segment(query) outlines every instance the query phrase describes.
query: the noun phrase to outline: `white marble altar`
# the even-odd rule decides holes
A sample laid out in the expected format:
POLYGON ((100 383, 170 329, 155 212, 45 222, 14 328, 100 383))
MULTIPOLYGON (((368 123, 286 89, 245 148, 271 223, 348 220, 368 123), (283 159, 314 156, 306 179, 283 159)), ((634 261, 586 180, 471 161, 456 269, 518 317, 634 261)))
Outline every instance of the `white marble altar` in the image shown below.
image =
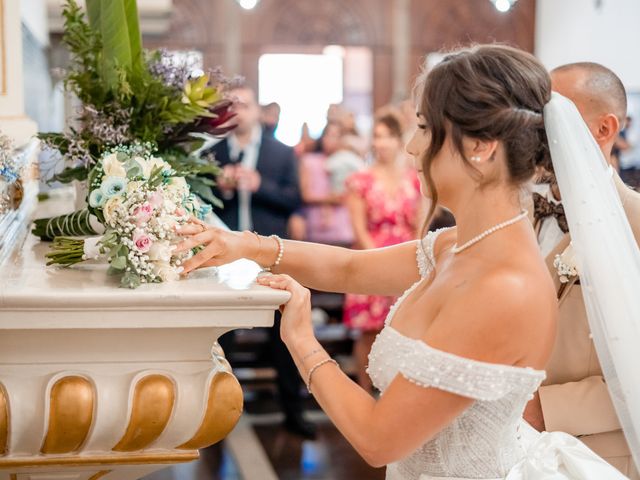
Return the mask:
MULTIPOLYGON (((72 268, 45 267, 44 255, 49 247, 30 235, 0 269, 0 480, 125 480, 139 478, 170 463, 189 461, 198 457, 198 449, 219 441, 234 427, 242 412, 242 391, 215 340, 229 329, 271 326, 275 308, 286 300, 288 294, 253 285, 259 267, 245 260, 222 268, 201 270, 178 282, 143 286, 136 290, 119 289, 117 280, 106 276, 106 265, 91 262, 72 268)), ((39 217, 68 208, 72 199, 62 196, 38 208, 39 217)))

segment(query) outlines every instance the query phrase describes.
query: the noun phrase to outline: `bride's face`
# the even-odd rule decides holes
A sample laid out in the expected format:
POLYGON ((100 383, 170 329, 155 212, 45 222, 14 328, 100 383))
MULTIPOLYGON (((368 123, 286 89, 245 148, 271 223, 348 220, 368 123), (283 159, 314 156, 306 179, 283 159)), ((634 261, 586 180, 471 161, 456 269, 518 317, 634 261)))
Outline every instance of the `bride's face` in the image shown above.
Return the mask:
MULTIPOLYGON (((453 145, 448 135, 440 150, 431 163, 431 177, 438 193, 438 203, 447 206, 447 199, 469 180, 469 175, 463 162, 453 145)), ((431 142, 431 134, 422 115, 418 115, 418 127, 406 147, 407 152, 412 156, 416 170, 418 171, 422 196, 428 198, 433 198, 423 170, 423 158, 431 142)))

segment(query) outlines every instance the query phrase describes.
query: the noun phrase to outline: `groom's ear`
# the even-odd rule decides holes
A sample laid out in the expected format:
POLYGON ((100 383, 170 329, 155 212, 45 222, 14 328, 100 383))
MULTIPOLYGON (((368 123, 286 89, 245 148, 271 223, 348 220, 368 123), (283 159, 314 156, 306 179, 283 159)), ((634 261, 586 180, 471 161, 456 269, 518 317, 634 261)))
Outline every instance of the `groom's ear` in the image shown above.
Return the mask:
POLYGON ((610 143, 612 141, 614 141, 617 136, 620 129, 620 123, 616 115, 612 113, 608 113, 602 117, 599 122, 598 128, 596 132, 596 140, 598 144, 602 145, 610 143))

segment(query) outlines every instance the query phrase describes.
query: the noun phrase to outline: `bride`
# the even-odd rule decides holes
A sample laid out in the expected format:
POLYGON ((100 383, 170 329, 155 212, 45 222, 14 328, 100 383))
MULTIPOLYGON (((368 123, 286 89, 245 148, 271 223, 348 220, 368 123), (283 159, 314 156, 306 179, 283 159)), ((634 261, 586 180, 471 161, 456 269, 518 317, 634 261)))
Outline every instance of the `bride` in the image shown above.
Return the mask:
POLYGON ((543 369, 553 347, 557 312, 555 290, 519 196, 538 168, 552 168, 542 111, 552 98, 549 74, 532 55, 506 46, 484 45, 452 53, 420 81, 419 128, 407 146, 419 171, 424 195, 453 212, 458 227, 427 234, 423 240, 375 250, 359 251, 261 236, 248 232, 228 232, 194 223, 181 229, 186 238, 178 249, 205 247, 184 265, 185 273, 199 267, 225 264, 244 256, 277 273, 259 278, 259 284, 291 292, 291 297, 283 311, 281 335, 311 393, 344 436, 371 466, 387 466, 387 479, 613 479, 625 478, 570 435, 534 432, 522 419, 523 408, 545 377, 543 369), (382 396, 376 400, 347 377, 316 340, 310 319, 309 291, 299 284, 318 290, 401 296, 389 315, 370 352, 368 372, 382 396))

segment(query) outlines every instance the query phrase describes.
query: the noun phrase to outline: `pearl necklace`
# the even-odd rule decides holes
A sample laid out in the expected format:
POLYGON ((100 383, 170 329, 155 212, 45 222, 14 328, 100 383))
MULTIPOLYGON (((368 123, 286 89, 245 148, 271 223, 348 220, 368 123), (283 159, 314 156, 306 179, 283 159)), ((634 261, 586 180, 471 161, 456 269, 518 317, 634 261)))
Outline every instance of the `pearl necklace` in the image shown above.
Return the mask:
POLYGON ((466 249, 483 239, 489 235, 499 230, 514 224, 528 216, 528 212, 524 209, 521 213, 511 219, 504 222, 498 224, 486 230, 462 245, 458 247, 455 243, 451 249, 452 253, 456 254, 461 252, 466 249))

